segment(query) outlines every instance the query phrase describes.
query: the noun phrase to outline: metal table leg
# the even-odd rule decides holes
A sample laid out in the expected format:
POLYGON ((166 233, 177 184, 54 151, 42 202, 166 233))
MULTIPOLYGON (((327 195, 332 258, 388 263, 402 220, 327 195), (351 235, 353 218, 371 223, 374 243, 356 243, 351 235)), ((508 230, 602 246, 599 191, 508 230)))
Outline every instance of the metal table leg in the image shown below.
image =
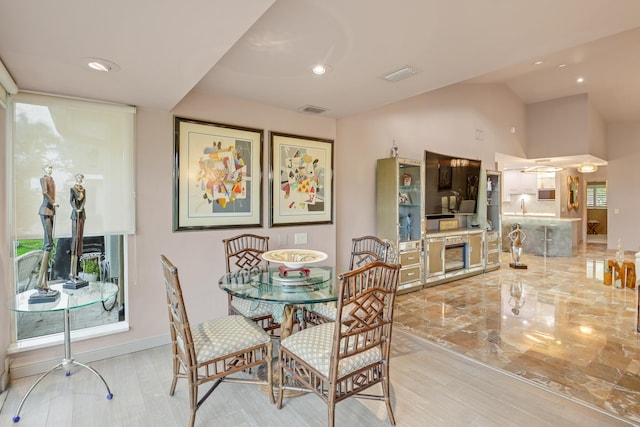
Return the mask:
POLYGON ((114 397, 107 383, 104 379, 94 368, 74 360, 71 355, 70 322, 70 310, 66 309, 64 312, 64 341, 65 355, 63 360, 52 368, 40 376, 30 388, 22 399, 19 405, 15 415, 12 420, 15 424, 21 420, 20 413, 23 406, 30 394, 43 379, 52 372, 61 367, 66 370, 66 376, 71 376, 71 367, 74 365, 78 365, 87 369, 100 379, 107 389, 106 399, 110 400, 114 397))

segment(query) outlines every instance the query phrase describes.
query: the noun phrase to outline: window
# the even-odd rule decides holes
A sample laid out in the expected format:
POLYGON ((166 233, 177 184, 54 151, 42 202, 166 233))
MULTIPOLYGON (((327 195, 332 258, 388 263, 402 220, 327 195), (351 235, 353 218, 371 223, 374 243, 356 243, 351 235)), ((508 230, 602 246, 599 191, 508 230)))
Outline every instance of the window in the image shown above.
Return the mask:
MULTIPOLYGON (((48 270, 49 284, 68 280, 71 260, 70 253, 71 221, 70 189, 74 186, 76 174, 83 174, 86 193, 83 254, 98 261, 99 280, 118 283, 120 290, 116 299, 81 310, 74 310, 71 329, 89 328, 123 320, 119 308, 124 307, 126 290, 125 271, 126 235, 135 233, 134 127, 135 123, 135 107, 26 93, 20 93, 10 98, 11 141, 10 145, 9 222, 10 237, 14 243, 16 293, 33 286, 32 269, 27 269, 23 278, 18 266, 25 252, 42 251, 44 231, 38 213, 43 198, 40 182, 45 164, 53 167, 52 177, 55 184, 54 244, 50 252, 48 270)), ((17 315, 15 336, 19 340, 55 334, 63 329, 59 311, 51 319, 30 313, 17 315)), ((89 263, 81 264, 80 271, 84 268, 89 271, 89 263)))
POLYGON ((592 209, 607 209, 607 191, 606 182, 588 182, 587 185, 587 208, 592 209))

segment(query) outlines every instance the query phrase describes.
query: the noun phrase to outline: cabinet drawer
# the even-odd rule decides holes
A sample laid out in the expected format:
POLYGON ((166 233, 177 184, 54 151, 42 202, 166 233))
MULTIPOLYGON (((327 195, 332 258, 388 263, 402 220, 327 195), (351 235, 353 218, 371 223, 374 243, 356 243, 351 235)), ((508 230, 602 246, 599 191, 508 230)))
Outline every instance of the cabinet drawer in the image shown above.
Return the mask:
POLYGON ((414 281, 421 279, 420 268, 419 265, 414 267, 404 268, 400 270, 400 275, 399 282, 402 283, 414 281))
POLYGON ((492 240, 494 241, 489 241, 487 242, 489 251, 493 250, 497 250, 499 247, 499 241, 497 240, 492 240))
POLYGON ((415 264, 419 264, 420 262, 420 255, 418 251, 410 251, 412 252, 408 252, 400 253, 400 262, 401 266, 409 266, 415 264))
POLYGON ((500 262, 500 253, 498 252, 487 253, 487 262, 488 264, 492 264, 500 262))

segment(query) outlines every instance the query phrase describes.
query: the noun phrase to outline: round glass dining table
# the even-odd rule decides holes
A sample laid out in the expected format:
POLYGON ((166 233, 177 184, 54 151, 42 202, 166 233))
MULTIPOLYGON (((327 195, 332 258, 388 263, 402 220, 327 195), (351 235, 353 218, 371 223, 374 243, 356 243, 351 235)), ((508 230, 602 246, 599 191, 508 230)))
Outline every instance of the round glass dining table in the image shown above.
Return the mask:
POLYGON ((286 277, 278 267, 244 269, 228 273, 221 277, 219 281, 219 287, 234 297, 259 302, 273 304, 276 311, 280 305, 284 305, 283 318, 281 325, 281 339, 289 336, 292 332, 295 313, 298 308, 310 305, 337 301, 338 279, 335 274, 333 266, 307 267, 308 275, 300 271, 286 271, 286 277))

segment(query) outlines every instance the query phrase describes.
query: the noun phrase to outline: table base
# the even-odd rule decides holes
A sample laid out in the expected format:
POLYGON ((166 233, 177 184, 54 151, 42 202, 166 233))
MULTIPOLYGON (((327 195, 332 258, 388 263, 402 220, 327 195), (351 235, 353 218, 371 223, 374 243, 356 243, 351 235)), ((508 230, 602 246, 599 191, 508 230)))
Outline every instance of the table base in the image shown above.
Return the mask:
POLYGON ((52 372, 61 367, 66 370, 66 376, 71 376, 71 367, 74 365, 78 365, 87 369, 100 379, 105 386, 107 391, 106 399, 110 400, 114 397, 107 383, 104 379, 94 368, 76 361, 71 357, 70 340, 70 319, 69 308, 64 311, 64 336, 65 356, 62 361, 40 376, 27 392, 21 401, 15 415, 12 419, 15 424, 21 420, 20 413, 23 406, 30 394, 41 381, 52 372))

